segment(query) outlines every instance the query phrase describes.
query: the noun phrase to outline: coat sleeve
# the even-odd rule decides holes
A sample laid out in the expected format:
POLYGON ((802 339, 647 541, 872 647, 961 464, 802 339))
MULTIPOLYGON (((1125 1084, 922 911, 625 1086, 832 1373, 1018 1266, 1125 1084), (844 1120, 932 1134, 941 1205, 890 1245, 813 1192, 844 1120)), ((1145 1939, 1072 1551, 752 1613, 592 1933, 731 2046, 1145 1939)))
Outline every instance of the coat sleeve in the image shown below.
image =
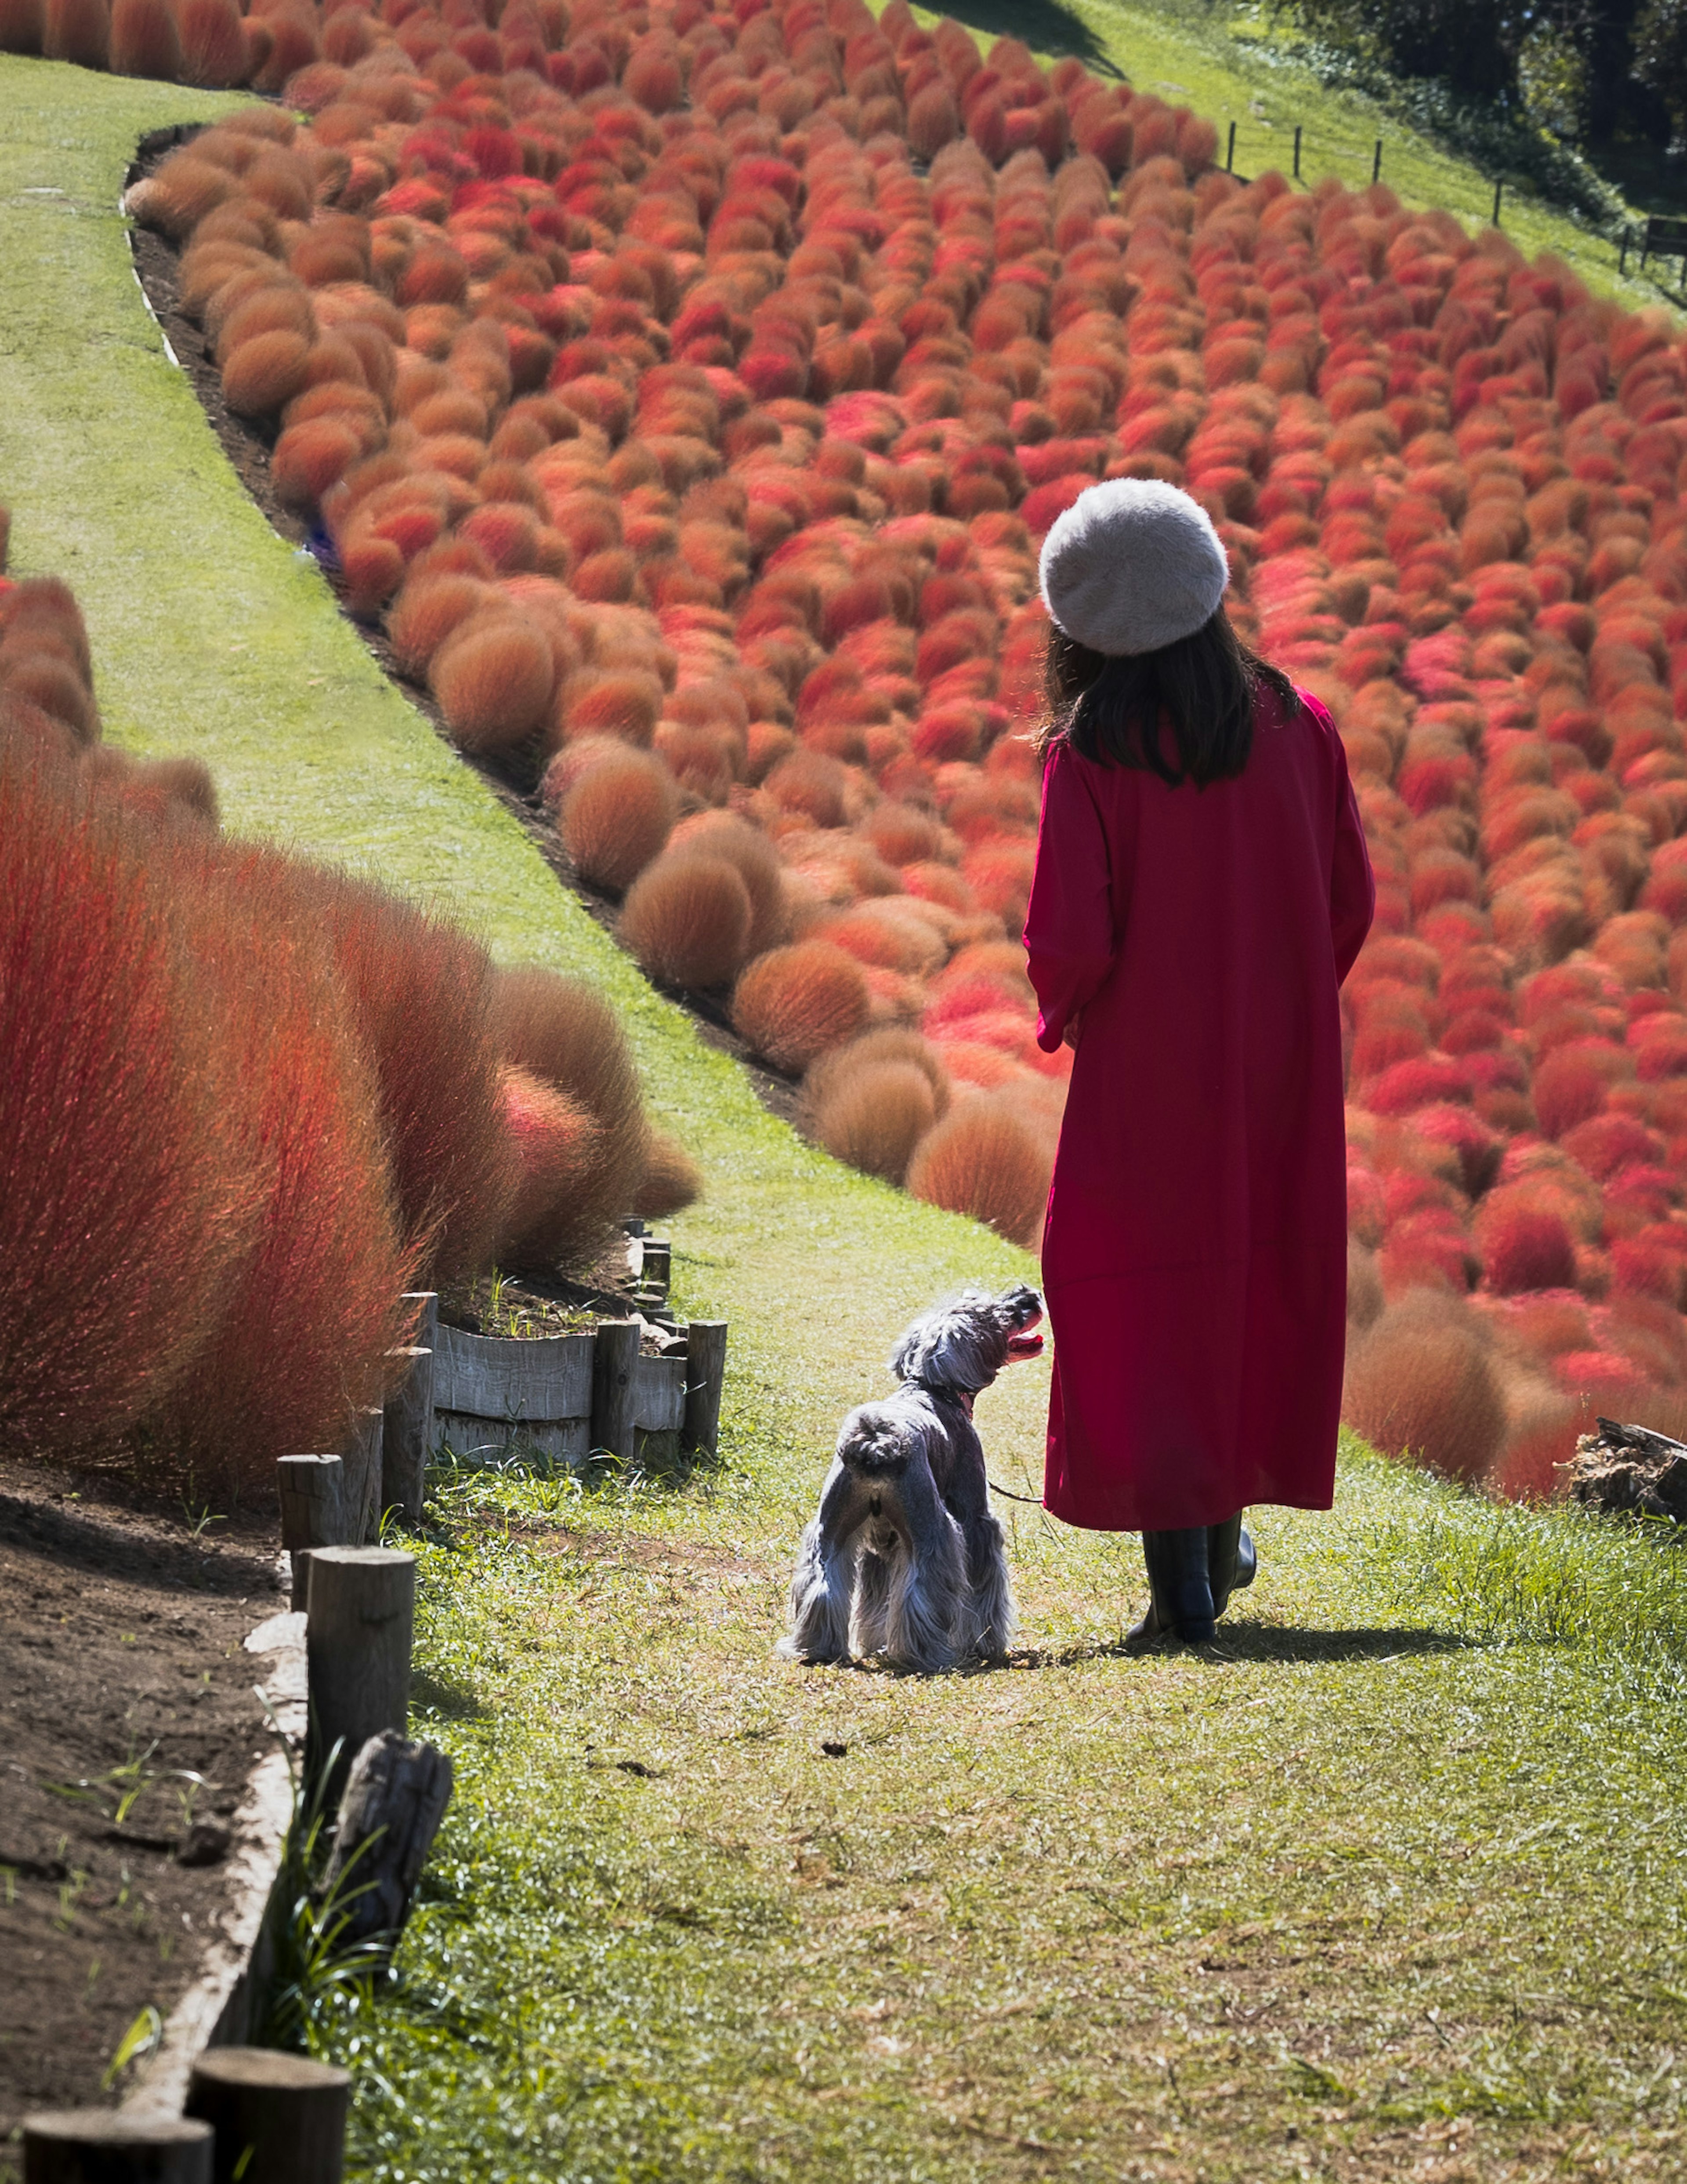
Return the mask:
POLYGON ((1106 831, 1086 766, 1062 745, 1058 744, 1045 774, 1034 872, 1024 933, 1029 973, 1038 1002, 1038 1043, 1044 1051, 1055 1052, 1071 1021, 1099 989, 1112 967, 1117 947, 1113 926, 1111 861, 1106 831))
POLYGON ((1361 820, 1339 735, 1329 714, 1319 702, 1302 694, 1303 702, 1323 727, 1336 776, 1336 817, 1330 888, 1330 921, 1338 985, 1344 982, 1358 956, 1373 918, 1376 898, 1375 883, 1361 820))

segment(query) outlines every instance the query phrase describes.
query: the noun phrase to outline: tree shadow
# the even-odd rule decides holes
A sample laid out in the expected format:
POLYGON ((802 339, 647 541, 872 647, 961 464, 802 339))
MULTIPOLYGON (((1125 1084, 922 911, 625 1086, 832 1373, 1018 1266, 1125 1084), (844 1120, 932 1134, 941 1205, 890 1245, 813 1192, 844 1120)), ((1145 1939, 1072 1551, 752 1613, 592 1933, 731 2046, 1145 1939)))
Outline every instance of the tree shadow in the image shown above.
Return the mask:
POLYGON ((1070 55, 1082 61, 1094 73, 1122 81, 1124 75, 1086 22, 1055 0, 961 0, 958 5, 952 3, 944 11, 969 28, 991 36, 1016 37, 1037 53, 1059 58, 1070 55))
POLYGON ((1259 1623, 1222 1624, 1212 1644, 1194 1647, 1166 1642, 1139 1649, 1118 1641, 1080 1645, 1015 1658, 1015 1665, 1073 1666, 1094 1660, 1116 1658, 1133 1661, 1183 1656, 1212 1661, 1297 1663, 1356 1662, 1385 1663, 1393 1659, 1454 1653, 1469 1649, 1477 1642, 1456 1633, 1414 1627, 1309 1630, 1259 1623))

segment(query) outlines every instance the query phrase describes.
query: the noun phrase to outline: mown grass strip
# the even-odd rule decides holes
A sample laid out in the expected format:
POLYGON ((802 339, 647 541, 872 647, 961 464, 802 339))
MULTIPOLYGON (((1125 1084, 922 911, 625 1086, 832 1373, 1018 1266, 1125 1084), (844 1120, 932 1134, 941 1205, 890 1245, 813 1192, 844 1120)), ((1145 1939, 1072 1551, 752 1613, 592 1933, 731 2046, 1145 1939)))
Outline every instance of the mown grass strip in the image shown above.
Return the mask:
MULTIPOLYGON (((660 1106, 706 1161, 710 1200, 675 1226, 681 1305, 733 1321, 723 1467, 688 1479, 572 1487, 482 1475, 440 1480, 424 1561, 418 1721, 458 1758, 459 1791, 393 1994, 322 2017, 319 2037, 359 2070, 358 2174, 393 2179, 1503 2177, 1680 2173, 1687 2003, 1678 1745, 1687 1568, 1673 1542, 1578 1515, 1500 1511, 1350 1451, 1336 1513, 1264 1513, 1262 1577, 1216 1658, 1127 1661, 1117 1644, 1139 1598, 1135 1543, 1074 1535, 1021 1507, 1007 1517, 1030 1645, 1010 1672, 925 1683, 849 1672, 802 1674, 771 1658, 793 1542, 843 1407, 884 1383, 879 1361, 907 1314, 958 1281, 1022 1276, 1026 1256, 838 1167, 797 1143, 580 914, 512 825, 377 673, 320 586, 253 511, 145 317, 114 208, 120 172, 140 130, 209 109, 195 95, 15 61, 0 64, 0 223, 9 286, 0 374, 0 469, 25 567, 64 570, 87 603, 113 733, 152 749, 196 748, 219 770, 231 822, 362 861, 413 892, 449 895, 503 952, 598 978, 626 1011, 660 1106)), ((994 1469, 1011 1485, 1035 1478, 1046 1372, 1021 1368, 980 1406, 994 1469)))

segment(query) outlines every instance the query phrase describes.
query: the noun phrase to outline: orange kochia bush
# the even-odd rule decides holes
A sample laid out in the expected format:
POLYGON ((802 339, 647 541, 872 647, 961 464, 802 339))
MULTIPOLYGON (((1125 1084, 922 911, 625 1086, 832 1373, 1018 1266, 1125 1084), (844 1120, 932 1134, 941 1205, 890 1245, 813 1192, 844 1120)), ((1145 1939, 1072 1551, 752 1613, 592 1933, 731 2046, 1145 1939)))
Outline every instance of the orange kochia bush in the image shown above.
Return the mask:
POLYGON ((860 1059, 810 1095, 813 1128, 848 1157, 1032 1239, 1068 1060, 1038 1052, 1016 940, 1038 807, 1029 747, 1044 637, 1034 556, 1052 519, 1098 476, 1151 476, 1185 486, 1212 514, 1232 558, 1232 618, 1333 709, 1349 751, 1379 877, 1378 925, 1347 989, 1351 1223, 1384 1296, 1362 1384, 1367 1423, 1420 1415, 1388 1382, 1414 1341, 1389 1319, 1425 1287, 1462 1305, 1435 1339, 1480 1353, 1506 1411, 1503 1433, 1443 1463, 1538 1486, 1594 1388, 1687 1386, 1682 1353, 1652 1323, 1687 1303, 1687 760, 1679 716, 1687 699, 1687 357, 1671 323, 1592 298, 1565 265, 1392 197, 1216 173, 1208 125, 1066 61, 1045 75, 1022 47, 846 0, 734 8, 512 2, 492 26, 420 7, 398 25, 335 17, 336 50, 287 83, 309 125, 236 117, 180 153, 137 192, 136 210, 185 242, 181 280, 242 400, 273 388, 277 484, 322 520, 354 611, 384 615, 404 671, 426 679, 459 738, 546 784, 564 839, 594 884, 626 889, 623 941, 666 981, 730 988, 743 1035, 788 1070, 891 1029, 915 1038, 931 1069, 930 1112, 905 1056, 860 1059), (1541 1297, 1587 1315, 1576 1342, 1552 1347, 1523 1306, 1541 1297))
POLYGON ((670 1212, 696 1195, 701 1179, 678 1145, 652 1137, 626 1044, 605 1002, 543 971, 497 972, 478 943, 370 883, 220 833, 210 777, 197 760, 134 761, 98 744, 86 635, 74 598, 61 582, 0 580, 0 1017, 9 1062, 0 1088, 0 1213, 9 1241, 0 1288, 0 1435, 45 1454, 124 1455, 151 1481, 221 1493, 270 1487, 280 1453, 342 1444, 357 1409, 387 1393, 405 1326, 402 1292, 492 1263, 587 1262, 635 1203, 670 1212), (569 1118, 533 1157, 532 1112, 569 1118))

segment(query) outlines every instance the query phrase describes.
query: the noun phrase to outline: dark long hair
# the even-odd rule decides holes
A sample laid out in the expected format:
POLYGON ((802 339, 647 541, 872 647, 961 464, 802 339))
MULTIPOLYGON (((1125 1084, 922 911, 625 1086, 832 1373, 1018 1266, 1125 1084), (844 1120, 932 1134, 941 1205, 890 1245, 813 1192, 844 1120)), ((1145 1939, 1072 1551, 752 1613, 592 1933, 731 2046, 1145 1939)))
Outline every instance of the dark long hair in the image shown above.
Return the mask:
POLYGON ((1191 781, 1199 788, 1243 772, 1250 753, 1256 701, 1261 688, 1269 688, 1291 713, 1297 703, 1292 683, 1281 671, 1259 658, 1237 637, 1222 605, 1195 632, 1155 651, 1131 656, 1110 656, 1094 651, 1051 625, 1045 661, 1046 716, 1037 737, 1037 754, 1044 763, 1061 739, 1091 760, 1152 772, 1171 787, 1191 781))

